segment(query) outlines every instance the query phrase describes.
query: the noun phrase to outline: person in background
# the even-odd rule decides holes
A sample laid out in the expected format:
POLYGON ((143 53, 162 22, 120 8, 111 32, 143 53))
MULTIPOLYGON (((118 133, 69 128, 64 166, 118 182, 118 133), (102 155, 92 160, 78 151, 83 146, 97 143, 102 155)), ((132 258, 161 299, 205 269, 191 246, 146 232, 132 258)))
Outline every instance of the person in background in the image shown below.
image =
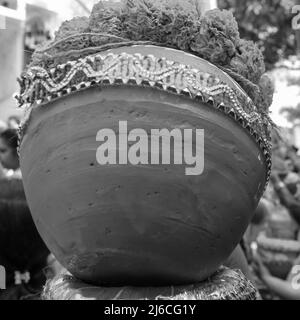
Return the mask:
POLYGON ((289 184, 287 184, 282 180, 277 172, 274 172, 271 177, 271 181, 273 184, 275 190, 279 198, 281 203, 288 209, 291 215, 298 224, 300 225, 300 202, 295 195, 297 191, 297 183, 289 184))
POLYGON ((298 155, 299 149, 294 146, 293 146, 288 150, 287 154, 287 158, 291 161, 293 167, 293 171, 300 173, 300 157, 298 155))
POLYGON ((240 243, 235 249, 231 255, 225 263, 225 267, 226 266, 233 269, 238 269, 250 280, 255 284, 255 278, 254 278, 251 266, 253 259, 251 249, 251 243, 256 240, 257 237, 261 230, 264 229, 264 224, 269 212, 265 201, 261 200, 259 203, 257 208, 254 213, 253 217, 249 226, 243 238, 240 243))
POLYGON ((258 274, 260 278, 263 282, 273 294, 284 300, 300 300, 300 279, 299 275, 300 269, 300 256, 297 260, 293 266, 297 268, 292 268, 291 272, 287 280, 283 280, 272 276, 270 272, 264 264, 258 254, 255 257, 256 269, 258 274), (293 273, 295 269, 296 273, 293 273), (299 279, 297 282, 297 278, 299 279))
MULTIPOLYGON (((6 130, 7 129, 7 125, 4 121, 0 120, 0 134, 6 130)), ((0 179, 3 179, 6 175, 6 173, 0 161, 0 179)))
POLYGON ((267 219, 269 215, 270 217, 270 207, 267 199, 261 199, 254 213, 254 215, 248 228, 244 236, 244 239, 248 247, 247 254, 248 252, 247 258, 248 256, 251 260, 251 251, 249 247, 252 243, 256 241, 259 234, 266 229, 267 219))
POLYGON ((0 265, 4 266, 6 271, 6 290, 0 290, 0 300, 33 300, 40 299, 40 295, 47 278, 45 273, 50 252, 42 240, 37 230, 33 220, 27 203, 23 186, 18 154, 17 150, 18 144, 18 137, 16 129, 8 129, 0 133, 0 161, 4 168, 8 169, 8 174, 2 179, 0 179, 0 265))
POLYGON ((47 279, 46 275, 44 270, 47 268, 47 260, 50 253, 40 236, 33 221, 30 210, 27 203, 21 179, 12 179, 10 180, 0 180, 0 265, 4 267, 6 272, 6 290, 0 290, 0 300, 39 300, 42 291, 47 279))
POLYGON ((224 266, 234 270, 239 270, 243 273, 246 278, 254 283, 254 278, 249 267, 249 265, 245 254, 243 250, 242 249, 241 245, 238 245, 227 260, 225 261, 224 266))
POLYGON ((7 175, 7 177, 12 179, 14 178, 21 179, 22 177, 20 168, 18 152, 17 153, 18 143, 18 135, 16 130, 14 129, 8 129, 1 133, 0 134, 0 161, 3 167, 8 170, 7 175))

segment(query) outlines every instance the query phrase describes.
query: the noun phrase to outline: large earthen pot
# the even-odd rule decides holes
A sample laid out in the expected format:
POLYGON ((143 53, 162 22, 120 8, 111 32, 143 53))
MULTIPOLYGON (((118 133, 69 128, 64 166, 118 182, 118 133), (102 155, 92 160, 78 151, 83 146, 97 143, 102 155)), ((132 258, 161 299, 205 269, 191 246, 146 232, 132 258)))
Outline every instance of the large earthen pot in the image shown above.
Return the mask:
POLYGON ((24 78, 23 97, 32 108, 23 129, 20 147, 20 159, 26 194, 36 225, 44 240, 60 262, 76 277, 88 283, 99 285, 170 285, 195 283, 209 277, 233 251, 244 233, 262 194, 269 176, 271 164, 266 140, 255 126, 257 115, 244 105, 250 101, 240 87, 226 74, 208 62, 192 55, 175 50, 152 46, 133 46, 113 49, 62 65, 53 70, 33 69, 24 78), (100 165, 97 161, 96 154, 100 144, 95 138, 100 129, 111 129, 119 135, 119 121, 127 121, 128 131, 138 128, 148 131, 152 129, 204 129, 204 171, 199 175, 186 175, 186 165, 100 165))

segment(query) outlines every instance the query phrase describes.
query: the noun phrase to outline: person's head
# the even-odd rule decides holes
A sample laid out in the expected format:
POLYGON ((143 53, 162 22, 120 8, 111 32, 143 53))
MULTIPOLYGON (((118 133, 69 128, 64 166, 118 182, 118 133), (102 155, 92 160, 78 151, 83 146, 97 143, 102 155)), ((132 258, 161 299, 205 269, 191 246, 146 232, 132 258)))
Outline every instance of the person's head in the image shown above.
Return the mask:
POLYGON ((4 168, 8 169, 17 170, 19 167, 19 159, 17 151, 18 143, 18 135, 16 130, 12 129, 8 129, 1 133, 0 134, 0 161, 4 168))

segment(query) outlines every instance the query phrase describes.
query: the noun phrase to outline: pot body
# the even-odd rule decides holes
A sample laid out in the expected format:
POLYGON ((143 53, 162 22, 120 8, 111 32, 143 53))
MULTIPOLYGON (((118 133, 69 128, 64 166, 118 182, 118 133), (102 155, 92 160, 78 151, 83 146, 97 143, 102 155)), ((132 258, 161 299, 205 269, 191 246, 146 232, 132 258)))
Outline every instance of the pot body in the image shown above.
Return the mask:
POLYGON ((74 275, 85 282, 102 285, 153 285, 186 284, 198 282, 210 276, 231 253, 244 233, 262 194, 266 178, 265 162, 261 150, 247 132, 232 119, 208 105, 191 99, 150 88, 123 86, 110 86, 99 88, 90 88, 34 109, 27 131, 20 148, 21 166, 27 199, 39 232, 58 260, 74 275), (111 129, 119 136, 119 123, 127 120, 128 130, 140 128, 148 132, 152 129, 204 129, 204 171, 200 176, 186 176, 186 165, 100 165, 97 161, 96 154, 101 143, 95 140, 100 129, 111 129))

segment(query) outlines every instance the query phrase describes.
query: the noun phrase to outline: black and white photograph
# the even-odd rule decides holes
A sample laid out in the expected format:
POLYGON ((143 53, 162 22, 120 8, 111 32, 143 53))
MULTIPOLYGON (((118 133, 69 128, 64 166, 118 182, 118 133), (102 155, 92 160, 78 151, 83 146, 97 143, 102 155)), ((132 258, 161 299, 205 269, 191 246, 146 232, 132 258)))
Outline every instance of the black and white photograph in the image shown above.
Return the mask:
POLYGON ((199 301, 222 301, 226 300, 263 301, 300 300, 300 0, 0 0, 0 300, 77 301, 102 301, 101 316, 153 317, 200 316, 199 301))

